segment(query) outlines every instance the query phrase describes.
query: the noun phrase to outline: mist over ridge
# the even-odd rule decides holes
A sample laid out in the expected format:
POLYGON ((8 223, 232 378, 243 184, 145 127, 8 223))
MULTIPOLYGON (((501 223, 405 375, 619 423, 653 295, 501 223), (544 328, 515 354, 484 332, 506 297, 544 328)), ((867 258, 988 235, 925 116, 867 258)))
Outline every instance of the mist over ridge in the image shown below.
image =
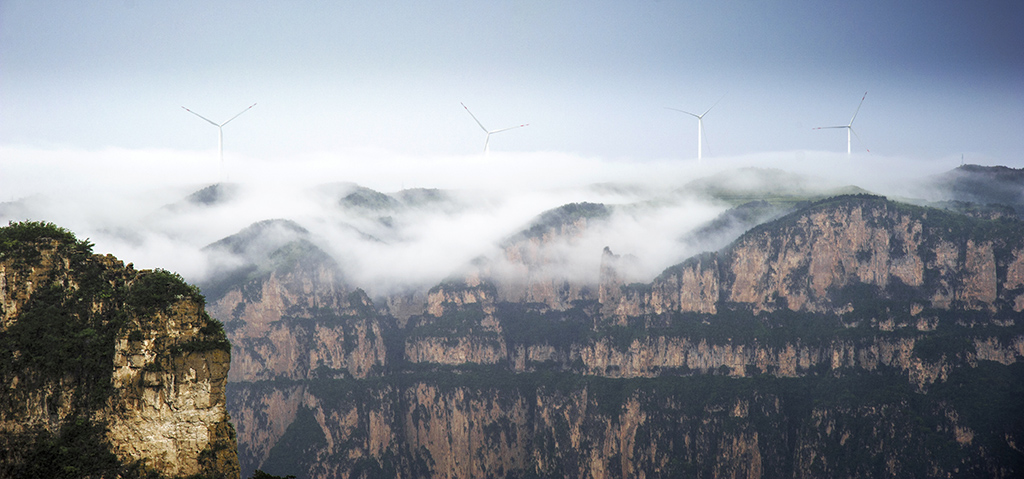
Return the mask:
MULTIPOLYGON (((138 267, 176 270, 192 282, 202 282, 225 268, 231 269, 292 240, 301 239, 331 255, 352 284, 372 292, 411 288, 424 290, 477 258, 502 259, 501 243, 528 229, 540 215, 574 203, 602 205, 608 213, 590 223, 584 234, 554 240, 543 253, 558 273, 582 282, 595 282, 604 248, 637 258, 638 280, 648 281, 666 268, 702 251, 719 249, 742 232, 742 224, 719 224, 713 236, 703 229, 725 211, 757 198, 772 197, 782 204, 817 195, 857 192, 914 197, 919 179, 951 169, 948 161, 927 161, 802 151, 697 160, 638 161, 593 158, 561 153, 492 153, 488 155, 414 157, 367 150, 284 161, 229 157, 222 169, 206 154, 137 150, 57 151, 5 148, 0 162, 6 174, 0 181, 0 221, 45 220, 64 225, 97 244, 97 251, 133 258, 138 267), (219 242, 266 220, 277 220, 274 234, 259 236, 267 245, 254 245, 246 252, 214 247, 219 242)), ((782 210, 757 212, 766 219, 782 210)))

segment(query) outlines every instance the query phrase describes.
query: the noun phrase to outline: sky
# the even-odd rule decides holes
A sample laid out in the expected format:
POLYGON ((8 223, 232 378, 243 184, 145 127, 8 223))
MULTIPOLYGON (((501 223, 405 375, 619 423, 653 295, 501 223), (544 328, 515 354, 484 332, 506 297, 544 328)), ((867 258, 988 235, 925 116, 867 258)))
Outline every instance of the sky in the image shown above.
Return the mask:
POLYGON ((733 1, 711 2, 642 1, 346 2, 304 1, 93 1, 1 0, 0 5, 0 146, 47 150, 165 150, 207 153, 216 161, 217 128, 182 110, 182 105, 220 124, 255 102, 254 108, 223 127, 226 157, 291 160, 318 155, 356 155, 367 150, 406 155, 471 155, 482 151, 485 135, 459 103, 465 103, 488 130, 528 123, 527 127, 492 135, 491 150, 513 152, 558 152, 590 157, 641 161, 696 157, 697 120, 667 107, 699 113, 715 105, 705 118, 705 156, 722 158, 778 151, 845 151, 846 131, 812 128, 847 124, 867 91, 855 123, 854 150, 875 155, 960 162, 1024 165, 1024 5, 1018 1, 733 1))
POLYGON ((678 188, 699 178, 747 167, 775 168, 804 175, 817 185, 856 185, 881 194, 914 197, 913 182, 967 163, 1024 167, 1024 4, 1018 1, 698 2, 650 1, 331 2, 323 1, 94 1, 0 0, 0 222, 30 219, 55 222, 138 267, 170 269, 197 283, 215 267, 202 248, 259 220, 287 217, 303 226, 366 287, 387 288, 397 283, 433 284, 478 255, 496 255, 496 245, 544 211, 570 202, 602 202, 626 211, 572 245, 565 268, 596 276, 603 247, 640 258, 647 279, 698 250, 679 239, 730 206, 678 195, 678 188), (387 232, 338 207, 339 196, 354 183, 387 193, 409 188, 443 188, 456 198, 441 211, 409 211, 387 232), (213 208, 167 209, 193 192, 218 181, 239 185, 241 195, 213 208), (697 119, 669 108, 706 114, 703 159, 697 160, 697 119), (814 127, 847 125, 855 112, 853 155, 846 155, 846 131, 814 127), (224 127, 224 162, 218 160, 218 129, 182 107, 220 124, 240 114, 224 127), (490 136, 490 153, 482 153, 486 135, 462 104, 489 130, 529 124, 490 136), (352 228, 380 237, 368 242, 352 228))

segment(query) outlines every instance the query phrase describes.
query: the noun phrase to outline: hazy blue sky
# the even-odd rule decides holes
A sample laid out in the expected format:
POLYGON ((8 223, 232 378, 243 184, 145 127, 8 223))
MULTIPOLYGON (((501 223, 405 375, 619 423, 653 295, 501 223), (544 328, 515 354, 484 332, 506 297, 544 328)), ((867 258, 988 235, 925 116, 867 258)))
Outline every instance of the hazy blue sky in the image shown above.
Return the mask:
POLYGON ((468 155, 483 149, 484 134, 459 105, 463 101, 489 129, 530 122, 530 127, 493 135, 491 150, 511 152, 555 151, 604 158, 662 159, 695 157, 696 120, 665 107, 701 112, 723 98, 705 119, 711 158, 783 151, 845 151, 846 132, 812 127, 847 124, 865 90, 869 93, 853 127, 874 155, 947 160, 965 154, 970 162, 1024 166, 1024 1, 735 1, 713 2, 637 1, 339 2, 317 1, 80 1, 0 0, 0 146, 94 150, 108 148, 214 151, 217 129, 180 109, 184 105, 216 121, 224 121, 255 101, 259 105, 225 127, 225 150, 232 155, 277 158, 368 149, 408 155, 468 155))

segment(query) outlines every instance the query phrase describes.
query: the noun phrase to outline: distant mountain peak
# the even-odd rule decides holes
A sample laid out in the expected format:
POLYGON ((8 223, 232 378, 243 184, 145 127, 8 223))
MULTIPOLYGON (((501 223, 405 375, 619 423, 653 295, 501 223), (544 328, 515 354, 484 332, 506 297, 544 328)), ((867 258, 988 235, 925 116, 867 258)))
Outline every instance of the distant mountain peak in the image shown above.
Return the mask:
POLYGON ((238 185, 226 183, 216 183, 203 188, 191 194, 184 199, 187 203, 195 205, 210 206, 228 201, 234 197, 238 191, 238 185))

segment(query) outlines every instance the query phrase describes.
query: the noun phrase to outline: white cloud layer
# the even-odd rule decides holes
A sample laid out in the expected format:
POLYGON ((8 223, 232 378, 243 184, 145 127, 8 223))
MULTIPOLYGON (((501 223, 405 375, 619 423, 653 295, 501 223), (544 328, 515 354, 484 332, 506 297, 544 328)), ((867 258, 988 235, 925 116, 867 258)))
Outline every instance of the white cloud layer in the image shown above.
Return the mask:
POLYGON ((718 175, 736 182, 748 181, 740 168, 772 168, 808 175, 810 188, 856 185, 875 192, 903 197, 913 195, 917 179, 956 167, 959 159, 927 162, 869 155, 846 155, 806 151, 787 152, 687 161, 647 161, 609 160, 558 153, 496 153, 468 156, 408 156, 373 150, 349 151, 343 154, 272 160, 230 157, 222 173, 213 153, 117 149, 97 151, 47 150, 0 147, 0 221, 43 220, 58 224, 95 243, 97 253, 110 253, 141 268, 163 268, 176 271, 196 283, 211 273, 211 261, 201 248, 265 219, 290 219, 310 231, 312 241, 334 257, 354 284, 374 292, 396 287, 428 287, 478 256, 498 257, 498 243, 519 231, 541 212, 569 203, 590 202, 614 206, 612 215, 569 243, 555 243, 547 254, 562 258, 554 263, 566 277, 588 282, 596 280, 602 249, 637 256, 643 281, 698 251, 679 239, 727 209, 729 205, 686 194, 679 189, 697 179, 718 175), (444 189, 443 199, 425 205, 372 214, 344 208, 338 202, 358 185, 388 194, 414 188, 444 189), (187 205, 184 197, 225 177, 236 191, 229 200, 212 206, 187 205))

